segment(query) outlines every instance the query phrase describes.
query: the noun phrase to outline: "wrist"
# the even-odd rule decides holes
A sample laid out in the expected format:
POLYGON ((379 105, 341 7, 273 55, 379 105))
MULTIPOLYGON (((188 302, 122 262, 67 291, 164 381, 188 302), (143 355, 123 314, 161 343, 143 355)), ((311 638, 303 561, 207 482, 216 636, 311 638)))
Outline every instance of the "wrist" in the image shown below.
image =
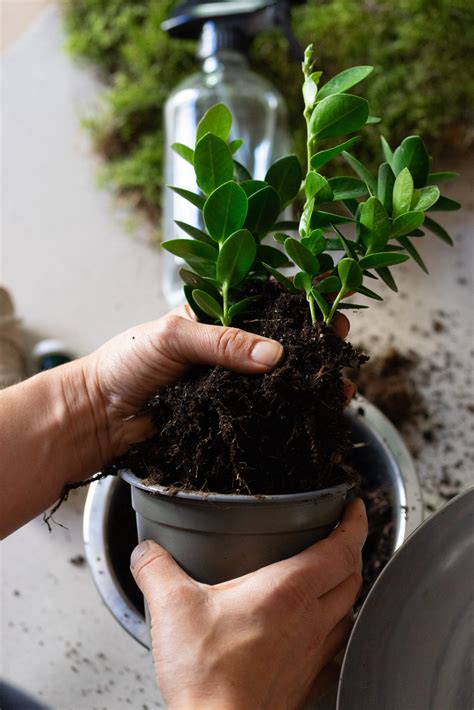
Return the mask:
POLYGON ((88 356, 62 366, 55 371, 60 378, 62 396, 64 403, 64 412, 62 424, 62 428, 70 444, 74 457, 74 465, 68 483, 77 481, 88 477, 99 471, 112 456, 112 447, 110 442, 109 431, 106 409, 100 399, 100 389, 95 386, 93 375, 93 369, 89 365, 88 356))

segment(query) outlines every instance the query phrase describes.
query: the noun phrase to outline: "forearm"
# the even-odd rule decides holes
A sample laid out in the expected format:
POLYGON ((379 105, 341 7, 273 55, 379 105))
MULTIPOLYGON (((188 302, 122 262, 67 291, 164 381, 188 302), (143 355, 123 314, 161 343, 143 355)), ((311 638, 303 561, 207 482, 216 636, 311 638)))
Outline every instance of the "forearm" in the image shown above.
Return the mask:
POLYGON ((75 482, 87 477, 99 470, 108 454, 105 422, 97 422, 84 380, 83 360, 78 361, 35 376, 21 383, 0 392, 0 480, 2 491, 0 525, 0 538, 5 536, 47 508, 60 496, 65 484, 75 482))

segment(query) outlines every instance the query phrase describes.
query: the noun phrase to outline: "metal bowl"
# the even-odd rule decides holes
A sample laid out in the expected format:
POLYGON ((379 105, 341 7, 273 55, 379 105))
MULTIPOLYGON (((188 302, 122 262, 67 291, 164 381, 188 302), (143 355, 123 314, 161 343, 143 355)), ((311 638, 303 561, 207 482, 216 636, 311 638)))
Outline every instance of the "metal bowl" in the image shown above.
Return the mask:
MULTIPOLYGON (((145 647, 149 647, 148 632, 145 624, 143 599, 129 571, 130 554, 137 543, 135 517, 130 498, 130 486, 121 479, 114 477, 98 481, 91 485, 86 501, 83 530, 86 555, 94 581, 105 604, 123 628, 145 647)), ((412 460, 397 430, 375 406, 358 397, 357 403, 353 403, 347 411, 353 434, 353 441, 364 445, 354 449, 352 463, 363 476, 383 484, 388 491, 392 503, 394 533, 392 537, 392 553, 399 548, 408 535, 422 522, 423 512, 420 488, 412 460)))

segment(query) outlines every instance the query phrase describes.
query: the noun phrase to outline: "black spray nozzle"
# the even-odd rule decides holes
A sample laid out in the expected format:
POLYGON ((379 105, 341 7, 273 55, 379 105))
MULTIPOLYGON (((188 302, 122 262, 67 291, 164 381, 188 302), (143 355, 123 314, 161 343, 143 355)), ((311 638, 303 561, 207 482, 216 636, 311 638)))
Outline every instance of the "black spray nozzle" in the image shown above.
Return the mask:
POLYGON ((303 58, 303 51, 291 30, 290 17, 290 5, 300 4, 303 0, 210 0, 203 2, 196 0, 184 0, 173 9, 165 22, 160 26, 173 37, 185 39, 197 39, 203 32, 203 28, 210 23, 219 29, 219 41, 230 48, 236 48, 244 51, 252 38, 261 32, 276 27, 281 28, 288 40, 292 54, 300 62, 303 58))

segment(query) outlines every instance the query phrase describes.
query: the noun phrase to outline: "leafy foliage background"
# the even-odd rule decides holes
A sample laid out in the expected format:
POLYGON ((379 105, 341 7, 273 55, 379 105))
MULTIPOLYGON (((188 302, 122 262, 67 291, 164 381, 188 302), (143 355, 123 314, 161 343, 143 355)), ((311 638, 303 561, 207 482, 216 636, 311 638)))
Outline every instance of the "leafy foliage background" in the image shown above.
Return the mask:
MULTIPOLYGON (((474 3, 470 0, 318 0, 311 0, 291 12, 294 30, 303 47, 311 41, 316 44, 319 65, 325 68, 325 79, 344 68, 359 64, 372 64, 377 68, 362 88, 369 101, 372 114, 384 117, 380 127, 367 129, 367 160, 372 160, 377 150, 379 130, 394 143, 412 132, 421 134, 434 155, 470 146, 474 141, 472 122, 474 106, 474 3)), ((85 121, 97 149, 106 159, 102 180, 121 191, 132 192, 153 217, 158 216, 161 196, 163 147, 162 110, 168 93, 183 78, 197 68, 194 42, 172 40, 159 28, 173 3, 169 0, 63 0, 63 8, 69 51, 93 63, 107 85, 100 110, 85 121)), ((287 41, 278 30, 257 36, 251 48, 251 64, 255 70, 270 78, 286 98, 296 150, 304 155, 304 126, 299 81, 294 81, 299 66, 288 57, 287 41)))

